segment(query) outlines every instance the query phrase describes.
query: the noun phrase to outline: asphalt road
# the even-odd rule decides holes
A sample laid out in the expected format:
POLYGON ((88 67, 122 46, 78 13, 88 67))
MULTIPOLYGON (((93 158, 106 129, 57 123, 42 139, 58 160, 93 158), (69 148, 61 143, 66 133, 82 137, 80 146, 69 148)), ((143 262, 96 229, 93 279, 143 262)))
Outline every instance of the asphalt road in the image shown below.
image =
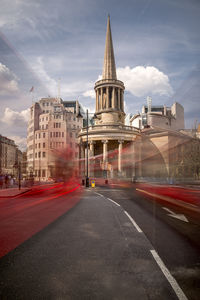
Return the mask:
POLYGON ((117 185, 102 188, 98 191, 103 195, 113 200, 126 210, 132 217, 142 230, 169 270, 189 299, 200 299, 200 215, 184 208, 177 207, 169 203, 150 197, 141 194, 136 191, 137 186, 130 188, 121 188, 119 189, 117 185))
MULTIPOLYGON (((20 233, 16 230, 26 231, 26 238, 19 241, 13 249, 0 259, 0 299, 157 299, 199 299, 200 273, 199 265, 198 222, 191 218, 188 223, 167 215, 168 211, 164 210, 162 204, 145 198, 131 189, 126 189, 115 187, 98 188, 85 190, 82 195, 76 190, 66 194, 61 193, 53 196, 32 195, 29 206, 29 197, 25 196, 19 198, 15 208, 4 217, 2 222, 0 218, 1 233, 9 229, 10 236, 8 244, 12 242, 11 231, 15 235, 13 229, 15 224, 17 237, 20 233), (14 210, 21 207, 20 213, 16 219, 14 210), (30 229, 36 223, 36 231, 31 232, 30 229), (26 203, 24 211, 21 203, 26 203), (27 222, 31 215, 31 223, 27 222)), ((12 200, 8 206, 8 210, 12 208, 12 200)))

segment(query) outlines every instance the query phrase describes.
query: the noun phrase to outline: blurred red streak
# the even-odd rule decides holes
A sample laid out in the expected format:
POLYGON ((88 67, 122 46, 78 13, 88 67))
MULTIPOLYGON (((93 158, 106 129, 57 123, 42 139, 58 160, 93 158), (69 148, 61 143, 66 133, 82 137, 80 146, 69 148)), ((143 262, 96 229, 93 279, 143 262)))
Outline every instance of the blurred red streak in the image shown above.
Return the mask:
POLYGON ((65 213, 80 201, 80 197, 77 195, 73 197, 65 198, 59 198, 64 195, 69 194, 77 190, 81 185, 77 185, 71 189, 41 200, 23 206, 23 209, 17 212, 15 211, 13 215, 8 218, 2 219, 1 217, 0 224, 1 229, 0 234, 0 257, 4 256, 9 252, 14 249, 35 234, 40 231, 59 217, 65 213), (49 201, 58 198, 55 202, 49 201))

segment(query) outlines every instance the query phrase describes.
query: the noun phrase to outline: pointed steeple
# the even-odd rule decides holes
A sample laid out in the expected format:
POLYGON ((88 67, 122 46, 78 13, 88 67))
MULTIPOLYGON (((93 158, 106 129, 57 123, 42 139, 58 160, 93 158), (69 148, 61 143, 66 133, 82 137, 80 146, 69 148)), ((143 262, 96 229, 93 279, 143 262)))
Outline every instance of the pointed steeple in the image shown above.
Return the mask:
POLYGON ((102 79, 117 79, 116 72, 115 60, 114 56, 114 52, 113 47, 111 30, 110 21, 110 17, 108 14, 107 28, 106 39, 105 52, 104 57, 104 61, 103 70, 102 79))

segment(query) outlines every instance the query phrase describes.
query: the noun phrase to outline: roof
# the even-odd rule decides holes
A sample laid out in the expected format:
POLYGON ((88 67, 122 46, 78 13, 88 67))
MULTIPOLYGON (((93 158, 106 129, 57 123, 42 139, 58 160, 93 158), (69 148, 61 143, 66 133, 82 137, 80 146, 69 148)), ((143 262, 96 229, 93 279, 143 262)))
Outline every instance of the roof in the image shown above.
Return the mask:
POLYGON ((116 69, 115 62, 113 45, 112 38, 110 23, 110 17, 108 16, 107 26, 106 41, 105 48, 104 61, 103 70, 102 79, 117 79, 116 73, 116 69))

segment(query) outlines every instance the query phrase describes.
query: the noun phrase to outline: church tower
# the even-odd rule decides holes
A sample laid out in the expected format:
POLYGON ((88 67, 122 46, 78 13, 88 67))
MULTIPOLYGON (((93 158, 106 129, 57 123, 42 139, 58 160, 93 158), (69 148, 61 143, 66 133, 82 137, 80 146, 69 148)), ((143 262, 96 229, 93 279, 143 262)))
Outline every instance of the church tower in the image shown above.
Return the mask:
POLYGON ((124 99, 124 92, 125 88, 123 82, 117 79, 116 69, 110 22, 110 18, 108 15, 107 28, 105 50, 103 68, 102 79, 97 81, 94 88, 96 93, 96 108, 94 118, 95 124, 87 128, 85 127, 81 129, 78 136, 79 140, 80 158, 81 165, 80 170, 80 174, 86 175, 88 171, 89 177, 103 177, 112 178, 124 176, 133 176, 133 174, 127 174, 132 172, 131 167, 133 163, 128 161, 128 167, 125 168, 123 161, 123 148, 132 145, 137 137, 140 136, 139 130, 125 124, 124 99), (88 169, 86 163, 88 160, 89 157, 88 169))
POLYGON ((124 124, 125 115, 124 110, 124 90, 125 88, 123 82, 117 79, 115 61, 111 30, 110 22, 110 18, 108 15, 107 28, 106 39, 104 59, 102 79, 96 82, 94 87, 96 94, 96 100, 95 123, 96 125, 100 124, 104 125, 105 124, 124 124))

